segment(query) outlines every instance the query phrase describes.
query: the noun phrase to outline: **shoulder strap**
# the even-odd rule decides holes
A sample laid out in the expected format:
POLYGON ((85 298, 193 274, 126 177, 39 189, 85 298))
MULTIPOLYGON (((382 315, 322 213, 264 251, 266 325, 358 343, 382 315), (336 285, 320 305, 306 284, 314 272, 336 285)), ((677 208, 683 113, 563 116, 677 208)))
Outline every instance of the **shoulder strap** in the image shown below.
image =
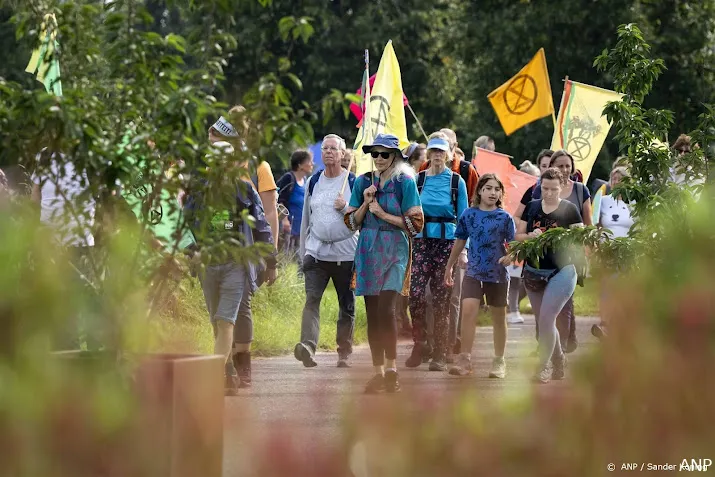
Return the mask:
POLYGON ((465 161, 461 161, 459 167, 460 175, 465 182, 465 186, 467 186, 468 187, 470 175, 470 168, 471 166, 469 162, 465 161))
POLYGON ((454 214, 457 219, 458 217, 458 200, 459 184, 460 176, 452 172, 451 179, 451 194, 452 202, 454 209, 454 214))
POLYGON ((312 196, 312 195, 314 188, 323 172, 323 170, 321 169, 310 177, 308 185, 308 196, 312 196))
POLYGON ((426 179, 426 170, 419 172, 417 180, 417 185, 418 195, 421 195, 426 179))
POLYGON ((536 200, 541 199, 541 189, 539 185, 541 183, 537 182, 534 186, 533 192, 532 195, 532 200, 536 200))

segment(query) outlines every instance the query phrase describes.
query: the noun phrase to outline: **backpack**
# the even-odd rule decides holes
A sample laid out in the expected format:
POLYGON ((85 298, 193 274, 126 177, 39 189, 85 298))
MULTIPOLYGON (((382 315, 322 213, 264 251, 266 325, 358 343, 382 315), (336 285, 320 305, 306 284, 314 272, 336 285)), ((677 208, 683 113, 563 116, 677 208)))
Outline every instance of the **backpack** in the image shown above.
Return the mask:
MULTIPOLYGON (((205 195, 201 189, 208 187, 208 182, 202 179, 196 185, 195 190, 189 192, 186 196, 183 208, 184 213, 189 225, 189 227, 198 244, 201 232, 206 233, 206 230, 201 231, 201 226, 196 215, 206 207, 205 200, 205 195)), ((227 213, 223 231, 216 229, 212 233, 221 233, 233 231, 241 231, 243 223, 243 211, 247 209, 253 213, 249 192, 241 189, 252 187, 247 181, 242 181, 243 185, 236 184, 236 199, 235 208, 225 211, 227 213)))
MULTIPOLYGON (((456 223, 458 217, 458 196, 460 175, 459 175, 451 171, 451 201, 454 208, 454 218, 437 217, 433 217, 425 215, 424 219, 425 224, 431 222, 436 223, 440 223, 441 227, 441 238, 446 238, 446 223, 456 223)), ((421 195, 426 179, 426 170, 424 170, 419 173, 417 180, 417 186, 418 194, 421 195)))
MULTIPOLYGON (((459 171, 459 175, 461 176, 464 181, 466 186, 468 187, 469 183, 470 175, 470 167, 473 167, 472 166, 469 162, 465 161, 461 160, 463 161, 460 161, 459 171)), ((469 190, 467 190, 467 191, 469 195, 469 190)))
MULTIPOLYGON (((312 196, 313 191, 320 177, 325 170, 321 169, 310 177, 308 184, 308 196, 312 196)), ((352 172, 348 172, 348 182, 352 191, 355 182, 356 176, 352 172)))
MULTIPOLYGON (((451 198, 452 204, 454 208, 454 214, 456 218, 458 215, 458 192, 459 180, 460 176, 452 172, 451 179, 451 198)), ((426 178, 426 170, 419 173, 417 180, 417 189, 420 196, 422 192, 426 178)))
MULTIPOLYGON (((461 160, 459 166, 459 174, 465 182, 466 187, 469 188, 470 171, 470 167, 473 167, 472 164, 467 161, 461 160)), ((423 172, 427 170, 430 166, 430 161, 426 161, 424 165, 421 168, 423 172)), ((468 195, 471 192, 467 189, 468 195)))
MULTIPOLYGON (((277 184, 278 190, 278 197, 277 202, 287 207, 290 200, 290 197, 295 187, 296 183, 296 178, 293 172, 291 171, 283 175, 279 180, 277 184)), ((256 177, 256 190, 258 190, 258 182, 256 177)))
MULTIPOLYGON (((577 198, 579 202, 578 205, 579 212, 583 215, 584 191, 585 185, 579 182, 575 182, 574 185, 576 188, 577 198)), ((538 183, 533 186, 534 188, 532 196, 532 200, 541 200, 541 188, 537 186, 541 183, 537 182, 538 183)))

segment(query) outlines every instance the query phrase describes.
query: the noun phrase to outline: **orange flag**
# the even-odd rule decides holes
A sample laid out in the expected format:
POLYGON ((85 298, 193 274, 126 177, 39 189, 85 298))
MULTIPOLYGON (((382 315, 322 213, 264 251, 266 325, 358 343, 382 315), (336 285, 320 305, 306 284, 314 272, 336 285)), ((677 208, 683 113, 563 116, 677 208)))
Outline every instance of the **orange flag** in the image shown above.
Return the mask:
POLYGON ((537 178, 518 170, 511 162, 509 156, 497 152, 493 152, 482 148, 477 148, 475 157, 472 162, 480 176, 489 173, 496 174, 503 183, 505 188, 504 208, 509 214, 514 215, 524 193, 537 182, 537 178))

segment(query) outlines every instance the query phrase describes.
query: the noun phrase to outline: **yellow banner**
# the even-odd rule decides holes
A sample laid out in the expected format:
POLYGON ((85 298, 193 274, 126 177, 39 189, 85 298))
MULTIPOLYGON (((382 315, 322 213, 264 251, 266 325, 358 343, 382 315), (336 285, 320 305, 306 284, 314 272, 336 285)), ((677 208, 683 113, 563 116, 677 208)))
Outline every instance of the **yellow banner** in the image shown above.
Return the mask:
POLYGON ((372 159, 370 155, 362 154, 362 146, 370 141, 379 133, 394 134, 400 141, 400 148, 405 148, 408 144, 400 67, 390 40, 384 50, 370 95, 366 113, 354 147, 356 151, 356 171, 358 176, 372 170, 372 159))
POLYGON ((592 169, 611 127, 603 111, 607 103, 613 101, 620 101, 623 95, 616 92, 589 85, 567 80, 565 84, 561 105, 551 146, 552 150, 565 149, 574 157, 575 167, 582 172, 584 184, 588 181, 592 169))
POLYGON ((523 126, 541 118, 548 116, 554 112, 553 101, 544 52, 542 47, 529 63, 520 70, 515 76, 488 95, 489 100, 493 107, 506 134, 509 135, 523 126))

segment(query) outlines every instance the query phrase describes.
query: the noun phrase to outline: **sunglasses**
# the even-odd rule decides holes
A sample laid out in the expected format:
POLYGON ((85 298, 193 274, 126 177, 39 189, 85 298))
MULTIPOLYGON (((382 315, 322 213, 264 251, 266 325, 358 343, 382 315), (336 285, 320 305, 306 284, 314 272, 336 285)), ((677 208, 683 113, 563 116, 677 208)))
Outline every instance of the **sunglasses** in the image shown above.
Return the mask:
POLYGON ((372 151, 371 154, 372 158, 376 158, 381 157, 384 159, 387 159, 394 153, 390 152, 378 152, 372 151))

